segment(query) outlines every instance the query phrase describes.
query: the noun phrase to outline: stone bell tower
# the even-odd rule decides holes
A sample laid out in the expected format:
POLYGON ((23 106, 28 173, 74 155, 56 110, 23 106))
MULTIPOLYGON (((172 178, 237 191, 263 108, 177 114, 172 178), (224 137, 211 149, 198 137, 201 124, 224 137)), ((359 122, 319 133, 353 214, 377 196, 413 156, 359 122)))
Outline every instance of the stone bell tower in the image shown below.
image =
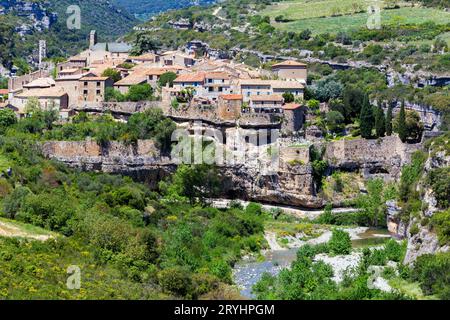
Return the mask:
POLYGON ((91 30, 90 35, 90 48, 91 48, 97 44, 97 35, 96 30, 91 30))

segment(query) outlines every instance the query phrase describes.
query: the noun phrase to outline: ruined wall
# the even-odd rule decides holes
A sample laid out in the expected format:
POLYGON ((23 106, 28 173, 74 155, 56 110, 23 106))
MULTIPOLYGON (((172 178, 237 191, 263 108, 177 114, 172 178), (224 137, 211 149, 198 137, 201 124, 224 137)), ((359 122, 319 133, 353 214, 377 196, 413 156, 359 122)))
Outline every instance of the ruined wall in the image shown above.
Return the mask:
POLYGON ((412 153, 421 148, 420 144, 411 145, 402 143, 397 136, 392 136, 374 140, 357 139, 355 140, 343 140, 331 142, 327 146, 325 154, 325 158, 333 169, 352 170, 362 169, 365 176, 375 175, 379 174, 388 179, 394 179, 399 178, 402 166, 410 161, 412 153))
POLYGON ((291 164, 296 163, 308 164, 310 161, 310 146, 298 146, 292 145, 294 146, 284 146, 280 147, 280 159, 282 164, 287 165, 291 164))

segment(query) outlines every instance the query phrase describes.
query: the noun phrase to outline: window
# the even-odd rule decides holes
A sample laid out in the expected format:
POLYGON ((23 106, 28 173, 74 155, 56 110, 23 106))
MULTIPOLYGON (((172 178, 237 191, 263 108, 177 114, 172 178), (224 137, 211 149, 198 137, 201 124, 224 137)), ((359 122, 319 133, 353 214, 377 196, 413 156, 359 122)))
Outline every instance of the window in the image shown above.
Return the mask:
POLYGON ((218 91, 221 92, 223 92, 223 87, 218 87, 218 91))
POLYGON ((96 93, 97 95, 101 95, 101 90, 97 90, 96 93))
POLYGON ((88 82, 85 81, 84 84, 85 87, 88 86, 88 82))
POLYGON ((84 90, 83 93, 84 95, 88 95, 88 90, 84 90))
POLYGON ((99 82, 97 82, 97 87, 100 87, 101 83, 99 82))

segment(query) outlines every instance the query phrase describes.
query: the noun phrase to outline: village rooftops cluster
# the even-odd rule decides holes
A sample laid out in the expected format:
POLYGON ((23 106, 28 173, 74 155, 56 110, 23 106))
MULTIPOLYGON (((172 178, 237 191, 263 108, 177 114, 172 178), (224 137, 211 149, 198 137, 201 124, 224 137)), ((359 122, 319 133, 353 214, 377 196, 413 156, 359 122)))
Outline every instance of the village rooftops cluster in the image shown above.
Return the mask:
MULTIPOLYGON (((255 70, 243 64, 228 60, 197 57, 190 51, 174 51, 145 53, 138 56, 130 56, 131 47, 124 43, 98 43, 96 32, 92 31, 90 35, 90 45, 88 49, 62 63, 56 65, 56 78, 50 76, 51 71, 41 70, 23 76, 10 78, 7 105, 15 110, 19 116, 24 115, 26 105, 29 99, 36 98, 43 109, 56 108, 60 110, 77 110, 104 103, 107 89, 112 87, 125 96, 133 85, 149 84, 154 89, 153 94, 159 97, 163 109, 178 103, 194 108, 198 105, 206 105, 217 106, 226 104, 240 112, 229 111, 225 117, 234 117, 244 111, 248 113, 281 113, 299 108, 299 104, 285 104, 285 97, 287 93, 297 101, 302 101, 307 77, 307 65, 296 61, 286 61, 274 64, 272 70, 255 70), (160 77, 169 72, 174 74, 174 81, 160 87, 160 77), (122 78, 115 82, 104 73, 109 69, 116 70, 122 78)), ((3 92, 1 103, 6 106, 6 96, 3 92)))

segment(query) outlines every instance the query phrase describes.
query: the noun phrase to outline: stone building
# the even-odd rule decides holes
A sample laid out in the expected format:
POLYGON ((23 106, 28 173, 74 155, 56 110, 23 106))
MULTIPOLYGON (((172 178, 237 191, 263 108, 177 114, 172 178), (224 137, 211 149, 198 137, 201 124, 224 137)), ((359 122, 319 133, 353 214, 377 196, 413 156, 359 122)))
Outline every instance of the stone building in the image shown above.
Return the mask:
POLYGON ((300 130, 305 122, 304 110, 300 104, 291 103, 283 105, 284 119, 283 123, 282 130, 285 134, 289 135, 300 130))
POLYGON ((105 92, 107 87, 113 87, 113 81, 108 77, 89 76, 91 75, 79 78, 79 97, 78 101, 80 106, 84 103, 94 103, 103 102, 105 98, 105 92))
POLYGON ((241 94, 229 94, 225 95, 220 95, 218 99, 218 105, 217 112, 219 119, 224 120, 235 120, 240 118, 241 114, 243 98, 241 94))
POLYGON ((307 78, 307 66, 306 64, 291 60, 290 60, 279 63, 272 66, 272 70, 280 79, 289 80, 297 80, 301 82, 306 84, 307 78))
POLYGON ((25 114, 25 109, 27 104, 29 100, 34 98, 38 100, 40 107, 44 110, 60 110, 68 108, 68 101, 69 99, 63 88, 53 87, 38 89, 32 89, 24 91, 18 94, 14 97, 13 104, 17 109, 17 113, 20 118, 25 114))

